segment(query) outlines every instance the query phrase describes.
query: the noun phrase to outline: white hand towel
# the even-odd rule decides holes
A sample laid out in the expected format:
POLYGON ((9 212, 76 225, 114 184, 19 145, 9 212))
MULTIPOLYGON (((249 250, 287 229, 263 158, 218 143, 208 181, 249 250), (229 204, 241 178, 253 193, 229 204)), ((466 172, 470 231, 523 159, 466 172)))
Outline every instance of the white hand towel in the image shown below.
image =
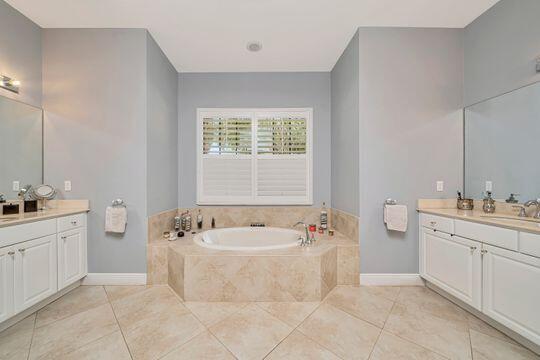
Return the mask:
POLYGON ((384 222, 386 223, 388 230, 406 232, 407 228, 408 219, 407 214, 407 205, 385 205, 384 212, 384 222))
POLYGON ((106 212, 105 219, 106 219, 105 226, 105 231, 107 232, 120 233, 124 233, 126 228, 127 220, 127 208, 123 207, 115 207, 109 206, 106 208, 106 212))

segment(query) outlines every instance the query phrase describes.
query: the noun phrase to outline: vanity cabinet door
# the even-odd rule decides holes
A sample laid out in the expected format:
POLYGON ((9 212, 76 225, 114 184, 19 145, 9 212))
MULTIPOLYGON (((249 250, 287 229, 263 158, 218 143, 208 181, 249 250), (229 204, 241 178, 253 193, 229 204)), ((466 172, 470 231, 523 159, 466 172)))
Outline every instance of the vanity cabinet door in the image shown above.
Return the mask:
POLYGON ((15 293, 15 311, 18 313, 57 292, 57 262, 56 235, 48 236, 25 242, 14 246, 15 250, 15 279, 14 283, 15 293))
POLYGON ((0 248, 0 323, 14 314, 14 290, 13 285, 14 257, 15 253, 13 247, 0 248))
POLYGON ((540 258, 530 256, 488 245, 483 245, 483 313, 539 345, 540 343, 540 258))
POLYGON ((481 274, 482 270, 480 250, 481 250, 481 244, 474 241, 425 228, 422 230, 421 247, 422 260, 421 268, 423 273, 421 275, 427 280, 459 299, 477 309, 481 309, 481 274))
POLYGON ((86 260, 87 252, 86 227, 67 231, 58 234, 58 288, 60 290, 80 279, 86 275, 86 260))

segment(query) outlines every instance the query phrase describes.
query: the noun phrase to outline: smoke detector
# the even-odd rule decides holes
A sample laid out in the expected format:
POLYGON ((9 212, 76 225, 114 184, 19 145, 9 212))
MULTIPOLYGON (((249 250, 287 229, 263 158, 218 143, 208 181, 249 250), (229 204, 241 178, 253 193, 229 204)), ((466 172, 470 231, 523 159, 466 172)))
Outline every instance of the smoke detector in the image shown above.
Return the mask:
POLYGON ((252 41, 247 43, 247 50, 251 52, 257 52, 261 50, 262 49, 262 45, 260 42, 252 41))

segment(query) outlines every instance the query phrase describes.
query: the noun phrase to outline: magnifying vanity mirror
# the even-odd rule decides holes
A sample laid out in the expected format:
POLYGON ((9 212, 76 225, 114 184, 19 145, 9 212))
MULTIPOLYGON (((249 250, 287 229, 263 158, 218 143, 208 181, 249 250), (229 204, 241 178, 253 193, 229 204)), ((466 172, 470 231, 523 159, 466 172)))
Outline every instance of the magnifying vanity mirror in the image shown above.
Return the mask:
POLYGON ((540 133, 540 82, 538 82, 465 108, 464 137, 464 154, 465 158, 464 175, 465 190, 467 197, 480 198, 483 192, 491 188, 495 199, 515 199, 521 203, 534 199, 540 198, 540 164, 539 159, 540 149, 539 145, 540 133))
POLYGON ((27 185, 35 185, 43 183, 43 122, 42 109, 8 98, 0 96, 0 194, 4 195, 5 199, 16 199, 19 191, 17 188, 22 188, 27 185))

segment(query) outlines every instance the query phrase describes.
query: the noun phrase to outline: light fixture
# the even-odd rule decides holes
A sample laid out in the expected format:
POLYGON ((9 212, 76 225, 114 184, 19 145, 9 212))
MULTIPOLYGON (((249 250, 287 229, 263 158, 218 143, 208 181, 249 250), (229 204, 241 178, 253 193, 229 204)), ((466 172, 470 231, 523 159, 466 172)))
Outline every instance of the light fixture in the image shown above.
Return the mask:
POLYGON ((0 75, 0 88, 2 88, 10 91, 15 93, 19 93, 20 83, 20 81, 12 79, 6 76, 2 75, 0 75))
POLYGON ((247 43, 247 50, 251 52, 257 52, 261 50, 262 49, 262 45, 260 42, 252 41, 247 43))

